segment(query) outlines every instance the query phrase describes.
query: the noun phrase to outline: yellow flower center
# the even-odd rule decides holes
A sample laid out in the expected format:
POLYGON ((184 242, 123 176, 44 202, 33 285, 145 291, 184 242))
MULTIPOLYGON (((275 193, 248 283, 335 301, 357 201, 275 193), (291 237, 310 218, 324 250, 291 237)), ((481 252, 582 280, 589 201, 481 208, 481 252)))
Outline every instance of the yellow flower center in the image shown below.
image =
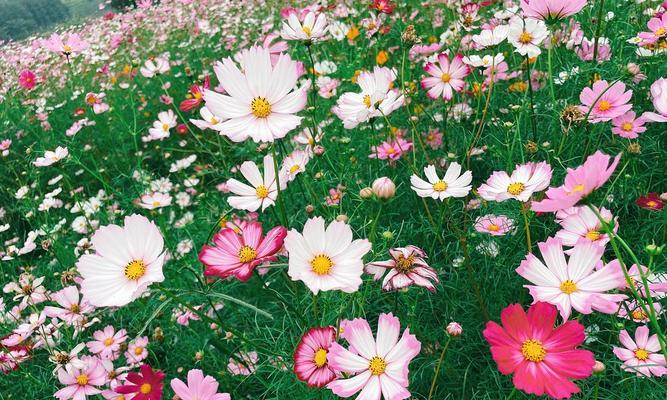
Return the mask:
POLYGON ((406 258, 401 254, 396 261, 396 269, 401 273, 407 273, 412 271, 414 262, 414 255, 411 255, 406 258))
POLYGON ((598 106, 598 110, 601 111, 606 111, 610 109, 611 108, 611 104, 606 100, 603 100, 599 102, 598 106))
POLYGON ((318 255, 311 260, 312 271, 319 275, 327 275, 330 271, 333 266, 333 263, 329 257, 323 254, 318 255))
POLYGON ((654 208, 659 204, 656 201, 650 200, 646 203, 647 208, 648 207, 650 208, 654 208))
POLYGON ((94 105, 96 103, 96 99, 95 96, 88 96, 86 99, 87 104, 92 105, 94 105))
POLYGON ((169 128, 169 124, 165 123, 162 124, 162 128, 164 131, 168 131, 170 127, 169 128))
POLYGON ((372 103, 371 101, 371 97, 370 95, 366 95, 363 97, 363 101, 364 105, 368 108, 371 108, 372 103))
POLYGON ((70 307, 70 311, 75 314, 80 312, 80 306, 77 304, 72 304, 70 307))
POLYGON ((130 280, 138 280, 144 275, 146 271, 146 267, 143 260, 133 260, 125 266, 124 272, 125 276, 130 280))
POLYGON ((634 320, 644 320, 648 317, 646 313, 642 310, 636 310, 632 312, 631 315, 634 320))
POLYGON ((252 100, 251 105, 251 110, 254 115, 258 118, 264 118, 268 117, 271 113, 271 106, 269 102, 265 98, 261 97, 257 97, 252 100))
POLYGON ((507 188, 507 192, 511 194, 512 195, 516 196, 520 194, 525 190, 525 186, 523 183, 517 182, 515 183, 511 183, 507 188))
POLYGON ((644 361, 648 359, 649 355, 649 353, 644 349, 636 349, 634 353, 636 358, 641 361, 644 361))
POLYGON ((373 375, 377 376, 383 374, 387 366, 386 361, 382 358, 378 356, 376 356, 370 359, 368 370, 369 369, 373 375))
POLYGON ((249 246, 245 245, 240 248, 238 254, 240 263, 247 263, 252 261, 255 260, 257 254, 256 253, 255 249, 249 246))
POLYGON ((588 232, 587 232, 585 236, 592 241, 596 241, 600 239, 601 235, 597 230, 592 230, 588 232))
POLYGON ((532 34, 530 32, 524 31, 523 31, 520 36, 519 35, 518 41, 523 44, 528 44, 532 42, 533 38, 532 34))
POLYGON ((397 151, 392 147, 391 146, 387 148, 386 151, 387 154, 393 154, 397 151))
POLYGON ((437 192, 442 192, 446 190, 448 186, 447 183, 446 183, 441 180, 440 180, 434 184, 433 185, 433 190, 437 192))
POLYGON ((290 171, 291 174, 293 174, 297 172, 298 170, 299 172, 300 166, 297 164, 296 164, 292 166, 289 171, 290 171))
POLYGON ((585 188, 586 187, 582 184, 577 184, 570 192, 570 194, 578 192, 583 192, 585 188))
POLYGON ((309 38, 312 32, 311 28, 307 26, 303 26, 302 29, 305 34, 306 34, 309 38))
POLYGON ((546 355, 546 351, 541 342, 537 340, 531 339, 523 342, 521 349, 522 354, 526 360, 534 362, 539 362, 543 361, 546 355))
POLYGON ((211 117, 210 122, 211 125, 217 125, 220 121, 215 117, 211 117))
POLYGON ((497 232, 501 229, 500 228, 499 226, 495 224, 492 224, 488 226, 488 230, 493 232, 497 232))
POLYGON ((63 52, 68 54, 72 52, 72 50, 71 46, 67 45, 64 45, 63 48, 63 52))
POLYGON ((443 73, 441 77, 442 82, 447 83, 452 79, 451 75, 448 73, 443 73))
POLYGON ((627 132, 632 130, 633 128, 633 124, 629 122, 626 122, 622 124, 622 130, 627 132))
POLYGON ((151 393, 152 388, 151 384, 147 383, 145 383, 140 386, 140 392, 143 394, 147 394, 151 393))
POLYGON ((662 36, 666 34, 667 33, 667 29, 663 27, 662 27, 660 28, 659 28, 654 32, 655 36, 662 36))
POLYGON ((313 361, 318 368, 323 367, 327 362, 327 350, 321 348, 315 353, 313 361))
POLYGON ((563 282, 562 282, 560 286, 560 290, 564 293, 569 295, 570 294, 575 292, 578 290, 576 284, 571 280, 567 280, 563 282))
POLYGON ((256 189, 256 195, 259 199, 263 199, 267 198, 269 194, 269 190, 263 185, 259 185, 256 189))
POLYGON ((89 381, 89 377, 85 374, 81 374, 76 377, 76 381, 78 385, 83 386, 87 385, 89 381))
POLYGON ((108 338, 104 340, 104 345, 107 346, 111 346, 114 342, 112 338, 108 338))
POLYGON ((143 347, 139 347, 139 346, 134 349, 135 356, 136 355, 141 355, 143 351, 143 347))

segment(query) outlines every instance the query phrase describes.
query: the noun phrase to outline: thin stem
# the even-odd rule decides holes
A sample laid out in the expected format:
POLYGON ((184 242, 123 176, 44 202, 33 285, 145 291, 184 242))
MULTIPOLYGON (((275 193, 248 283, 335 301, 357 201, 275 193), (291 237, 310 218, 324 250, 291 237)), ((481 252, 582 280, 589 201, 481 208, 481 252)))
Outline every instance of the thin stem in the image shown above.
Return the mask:
POLYGON ((594 43, 593 62, 597 64, 598 47, 601 30, 602 22, 602 16, 604 5, 604 0, 600 0, 599 2, 597 18, 596 25, 596 30, 595 34, 594 43))
POLYGON ((437 365, 436 363, 436 367, 433 378, 430 388, 429 392, 428 399, 429 400, 431 399, 434 391, 441 367, 443 361, 445 356, 445 354, 451 341, 451 336, 448 336, 447 342, 446 343, 441 353, 437 365))
POLYGON ((370 237, 370 241, 374 243, 376 238, 376 230, 377 224, 384 207, 384 203, 381 203, 377 213, 374 219, 372 224, 369 239, 370 237))
POLYGON ((521 209, 523 217, 524 223, 524 228, 526 237, 528 253, 532 253, 532 245, 531 234, 528 215, 528 210, 525 203, 521 203, 521 209))
POLYGON ((281 221, 284 226, 288 226, 288 221, 282 194, 279 175, 280 175, 277 161, 276 148, 275 141, 272 147, 272 152, 274 168, 276 183, 278 194, 277 199, 281 215, 281 221))

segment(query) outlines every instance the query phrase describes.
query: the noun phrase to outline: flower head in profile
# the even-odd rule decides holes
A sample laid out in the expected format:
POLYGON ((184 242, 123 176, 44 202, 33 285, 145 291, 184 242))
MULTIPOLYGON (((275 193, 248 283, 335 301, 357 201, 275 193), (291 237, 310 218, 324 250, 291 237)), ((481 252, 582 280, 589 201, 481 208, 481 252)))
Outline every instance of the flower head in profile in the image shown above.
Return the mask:
POLYGON ((571 320, 553 329, 557 314, 556 307, 539 301, 530 307, 527 314, 520 305, 514 304, 507 307, 501 313, 502 326, 492 321, 487 322, 483 335, 491 347, 491 352, 500 372, 505 375, 513 374, 513 383, 515 387, 527 393, 539 396, 546 395, 556 399, 570 398, 572 394, 579 393, 580 389, 573 383, 571 379, 584 379, 591 375, 595 359, 591 351, 576 349, 585 341, 584 327, 577 321, 571 320))
POLYGON ((295 350, 294 357, 294 371, 298 379, 307 383, 308 387, 316 387, 321 388, 336 378, 336 372, 330 368, 328 361, 328 354, 329 348, 336 339, 336 332, 334 327, 329 326, 327 327, 317 327, 309 329, 302 337, 295 350))
POLYGON ((106 306, 122 306, 132 301, 141 295, 151 283, 164 281, 162 270, 165 255, 163 238, 159 230, 154 223, 140 215, 134 214, 124 218, 124 226, 112 225, 102 226, 94 233, 91 240, 96 253, 82 255, 76 264, 79 273, 83 279, 81 286, 81 290, 84 296, 91 304, 99 307, 106 306))
POLYGON ((294 180, 298 174, 304 172, 306 166, 310 160, 310 154, 305 150, 295 150, 288 156, 284 158, 280 173, 281 184, 284 179, 286 182, 290 182, 294 180))
POLYGON ((510 176, 504 171, 495 171, 489 178, 486 183, 481 185, 478 190, 479 195, 485 200, 501 202, 509 199, 513 199, 525 202, 529 201, 532 195, 547 188, 551 180, 552 172, 550 165, 545 162, 536 163, 531 162, 517 166, 510 176))
POLYGON ((122 394, 129 394, 134 396, 127 398, 134 400, 161 400, 163 391, 163 382, 165 375, 161 370, 154 371, 148 364, 142 364, 140 368, 140 373, 130 372, 127 376, 127 380, 124 385, 115 388, 115 392, 122 394))
POLYGON ((43 157, 38 157, 33 161, 33 165, 38 167, 42 167, 49 166, 69 156, 69 152, 67 148, 59 146, 53 151, 49 151, 51 150, 45 152, 43 157))
POLYGON ((357 291, 362 282, 361 276, 363 272, 363 256, 370 251, 372 245, 368 240, 364 239, 353 240, 352 229, 346 223, 338 221, 332 221, 325 230, 325 220, 319 216, 308 220, 304 226, 302 234, 293 229, 288 232, 284 242, 285 248, 289 254, 289 261, 288 274, 293 281, 302 280, 315 295, 320 291, 339 290, 349 293, 357 291))
POLYGON ((475 220, 474 226, 476 231, 494 236, 502 236, 511 231, 514 227, 513 221, 505 215, 496 215, 491 214, 487 215, 481 216, 475 220))
POLYGON ((163 57, 158 57, 154 59, 148 59, 140 69, 140 73, 147 78, 151 78, 155 76, 167 73, 170 69, 169 60, 163 57))
POLYGON ((635 332, 635 339, 633 340, 626 330, 622 330, 619 335, 619 340, 623 347, 613 346, 613 353, 623 362, 622 369, 628 372, 634 373, 638 376, 649 377, 660 377, 667 374, 667 363, 664 356, 661 353, 661 346, 657 334, 651 335, 648 327, 645 325, 638 327, 635 332))
MULTIPOLYGON (((642 118, 654 122, 667 122, 667 78, 662 77, 658 79, 651 85, 650 90, 652 101, 656 112, 646 112, 642 114, 642 118)), ((664 17, 667 13, 662 16, 664 17)))
POLYGON ((431 76, 421 79, 421 85, 423 89, 428 90, 427 95, 432 99, 436 99, 441 97, 446 101, 450 101, 453 97, 453 92, 458 92, 462 91, 465 85, 464 78, 471 73, 470 67, 463 62, 463 56, 459 53, 451 59, 446 53, 440 53, 437 58, 437 63, 427 63, 423 70, 431 76))
POLYGON ((443 178, 439 179, 434 165, 429 165, 423 169, 428 181, 426 181, 415 175, 411 175, 411 188, 421 197, 430 197, 437 200, 443 200, 450 197, 465 197, 471 190, 472 174, 469 170, 461 174, 461 165, 456 162, 452 162, 448 167, 443 178))
POLYGON ((619 81, 610 86, 606 79, 594 82, 591 88, 587 87, 583 89, 580 95, 580 100, 582 104, 580 108, 583 113, 588 115, 588 122, 595 123, 609 121, 615 118, 623 115, 632 109, 632 104, 628 104, 633 94, 632 90, 625 90, 626 87, 624 83, 619 81))
POLYGON ((570 255, 566 261, 561 240, 551 238, 546 241, 538 244, 544 263, 530 252, 515 271, 534 285, 523 285, 529 290, 534 302, 544 302, 552 304, 558 308, 563 319, 568 319, 573 309, 583 314, 590 314, 594 311, 610 314, 615 313, 618 308, 618 303, 628 296, 620 294, 612 294, 606 292, 624 286, 625 278, 621 269, 609 264, 605 266, 601 260, 605 248, 593 242, 581 241, 574 246, 570 255))
POLYGON ((563 185, 556 187, 550 187, 546 192, 546 198, 538 202, 532 202, 531 209, 537 212, 554 212, 572 207, 595 190, 603 186, 613 173, 617 166, 620 160, 621 154, 618 154, 615 158, 598 151, 587 158, 583 164, 573 169, 568 168, 567 173, 563 185))
POLYGON ((53 33, 48 39, 42 41, 42 46, 53 52, 62 54, 69 58, 69 56, 75 53, 79 53, 87 49, 89 45, 86 41, 82 40, 78 34, 74 33, 68 35, 66 39, 57 33, 53 33))
POLYGON ((545 23, 541 20, 529 19, 522 20, 517 18, 510 21, 508 36, 508 42, 514 46, 517 53, 531 58, 536 57, 541 54, 540 46, 549 35, 549 31, 545 23))
POLYGON ((348 350, 334 341, 329 349, 328 358, 329 363, 334 370, 344 372, 352 376, 346 379, 340 378, 326 385, 335 394, 341 397, 349 397, 361 391, 359 398, 367 397, 373 399, 389 399, 396 400, 407 399, 411 395, 407 388, 409 384, 408 375, 409 371, 408 367, 411 361, 421 351, 421 343, 407 328, 400 335, 400 321, 390 313, 379 316, 376 338, 374 338, 368 322, 364 319, 356 319, 340 323, 343 331, 341 335, 349 344, 348 350))
POLYGON ((587 0, 521 0, 521 8, 525 17, 537 19, 545 21, 553 21, 563 19, 578 13, 587 4, 587 0))
POLYGON ((192 85, 190 89, 188 94, 188 98, 180 103, 179 108, 182 111, 188 112, 197 107, 203 103, 203 91, 210 88, 210 76, 206 75, 202 84, 196 84, 192 85))
POLYGON ((171 205, 172 199, 171 195, 167 193, 156 192, 152 192, 141 196, 138 205, 142 208, 150 210, 158 209, 164 207, 171 205))
POLYGON ((187 375, 187 384, 179 379, 175 378, 171 380, 170 385, 175 394, 182 400, 231 400, 231 396, 226 393, 218 393, 218 383, 212 376, 204 375, 201 369, 191 369, 187 375))
POLYGON ((307 88, 295 86, 299 76, 297 64, 289 55, 281 54, 276 63, 272 65, 270 52, 267 48, 255 46, 243 54, 241 63, 242 69, 229 57, 213 66, 216 76, 228 94, 221 94, 207 89, 203 90, 206 107, 221 121, 220 130, 234 142, 241 142, 250 137, 256 142, 272 142, 276 139, 282 138, 301 123, 302 117, 294 114, 304 109, 307 102, 307 88))
POLYGON ((281 33, 282 38, 289 40, 298 40, 307 42, 311 42, 322 38, 328 33, 327 19, 325 13, 316 13, 311 11, 306 14, 302 21, 300 21, 296 13, 290 13, 286 20, 283 23, 281 33))
MULTIPOLYGON (((230 192, 236 195, 228 198, 229 205, 237 209, 245 210, 253 212, 259 209, 263 211, 268 207, 274 205, 278 195, 278 189, 275 171, 274 161, 272 155, 267 155, 263 158, 264 176, 260 173, 258 165, 251 161, 244 162, 240 167, 240 171, 250 184, 250 186, 232 178, 227 181, 227 185, 230 192)), ((281 189, 285 188, 286 182, 280 180, 281 189)))
POLYGON ((378 280, 382 278, 387 270, 389 270, 383 281, 382 288, 387 291, 398 290, 410 286, 414 284, 425 288, 432 292, 436 290, 434 284, 439 282, 436 271, 428 265, 425 259, 427 258, 426 253, 421 249, 415 246, 410 245, 403 248, 393 248, 389 250, 391 260, 371 262, 367 264, 364 269, 366 273, 374 275, 374 280, 378 280))
POLYGON ((251 222, 245 225, 240 234, 233 228, 224 228, 213 237, 214 246, 204 245, 199 255, 199 259, 206 267, 205 276, 215 276, 222 278, 233 276, 242 281, 247 281, 251 276, 253 271, 258 265, 275 260, 276 254, 282 247, 287 231, 284 227, 280 226, 271 229, 264 238, 261 223, 251 222))

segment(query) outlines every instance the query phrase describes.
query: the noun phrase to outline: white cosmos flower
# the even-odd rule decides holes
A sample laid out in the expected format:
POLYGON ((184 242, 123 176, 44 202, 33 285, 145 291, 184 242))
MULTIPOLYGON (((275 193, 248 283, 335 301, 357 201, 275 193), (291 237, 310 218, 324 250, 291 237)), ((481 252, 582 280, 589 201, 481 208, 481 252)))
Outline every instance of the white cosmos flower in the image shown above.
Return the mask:
POLYGON ((209 90, 204 90, 204 98, 206 106, 215 117, 222 121, 218 129, 236 143, 251 137, 255 142, 270 142, 283 137, 301 123, 302 117, 294 115, 305 107, 307 100, 307 87, 296 87, 298 76, 297 63, 285 54, 280 54, 274 66, 271 62, 271 55, 268 49, 256 46, 243 53, 242 58, 243 72, 229 56, 214 66, 214 70, 219 81, 228 94, 222 94, 209 90))
POLYGON ((158 57, 154 61, 150 59, 146 61, 144 65, 140 68, 140 72, 144 77, 151 78, 159 74, 163 74, 169 71, 170 67, 169 62, 166 58, 158 57))
POLYGON ((325 230, 325 220, 319 216, 308 220, 304 226, 302 234, 293 229, 287 234, 284 242, 285 248, 289 253, 289 261, 288 274, 293 281, 301 280, 316 295, 319 291, 340 290, 349 293, 357 291, 362 282, 363 264, 363 256, 373 247, 367 239, 358 239, 353 241, 353 234, 351 228, 346 223, 338 221, 331 222, 325 230))
POLYGON ((201 120, 194 119, 190 119, 190 122, 202 130, 209 129, 220 131, 220 127, 222 121, 215 116, 211 112, 206 106, 200 108, 200 114, 203 119, 201 120))
POLYGON ((135 214, 125 217, 123 227, 114 224, 101 227, 92 236, 91 241, 95 250, 95 254, 85 254, 80 257, 76 265, 79 273, 82 277, 81 290, 85 298, 93 305, 97 307, 110 306, 123 306, 137 298, 146 290, 151 283, 164 281, 164 276, 162 270, 165 255, 163 238, 159 230, 154 223, 140 215, 135 214))
POLYGON ((523 20, 516 18, 510 21, 508 37, 508 41, 517 49, 515 51, 522 55, 530 57, 535 57, 541 54, 540 46, 549 35, 549 31, 545 23, 542 20, 530 19, 523 20))
POLYGON ((311 41, 319 39, 325 36, 327 32, 327 19, 324 13, 317 14, 313 12, 309 12, 304 18, 303 22, 300 22, 296 14, 297 13, 290 13, 289 17, 284 21, 281 32, 281 36, 287 40, 294 40, 311 41))
POLYGON ((141 196, 139 206, 145 209, 153 210, 154 209, 165 207, 170 205, 172 201, 172 198, 168 193, 154 192, 153 193, 145 194, 141 196))
POLYGON ((149 136, 143 138, 144 141, 158 140, 162 140, 170 136, 170 129, 177 125, 177 118, 172 110, 169 110, 158 113, 158 120, 153 123, 153 127, 149 129, 149 136))
POLYGON ((67 147, 58 146, 54 151, 46 151, 43 157, 38 157, 32 164, 39 167, 49 166, 67 157, 69 154, 67 147))
POLYGON ((479 35, 473 35, 472 40, 479 45, 484 47, 488 47, 497 45, 504 41, 507 37, 509 32, 509 25, 499 25, 491 29, 483 29, 479 35))
MULTIPOLYGON (((234 208, 253 212, 261 208, 263 212, 267 207, 274 205, 278 195, 278 191, 275 176, 275 169, 272 155, 266 155, 263 160, 264 172, 264 178, 261 174, 257 165, 251 161, 244 162, 240 167, 240 171, 250 184, 250 185, 245 184, 233 178, 228 180, 227 184, 229 191, 238 196, 231 196, 228 200, 229 205, 234 208)), ((281 179, 281 189, 286 188, 286 183, 281 179)))
POLYGON ((466 171, 461 175, 461 165, 454 161, 447 169, 443 178, 439 178, 433 165, 429 165, 423 169, 428 181, 426 181, 415 175, 411 175, 411 188, 421 197, 429 197, 436 199, 443 200, 450 197, 465 197, 469 192, 471 188, 472 175, 470 171, 466 171))

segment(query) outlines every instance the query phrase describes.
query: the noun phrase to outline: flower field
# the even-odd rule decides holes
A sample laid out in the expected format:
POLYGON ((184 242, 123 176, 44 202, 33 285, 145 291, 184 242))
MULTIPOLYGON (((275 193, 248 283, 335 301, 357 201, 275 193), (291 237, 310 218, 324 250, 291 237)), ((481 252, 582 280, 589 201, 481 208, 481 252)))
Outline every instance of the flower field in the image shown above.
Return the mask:
POLYGON ((195 0, 139 0, 124 9, 101 3, 104 15, 18 42, 0 42, 0 400, 28 399, 193 400, 264 399, 454 400, 465 399, 667 399, 667 328, 663 314, 667 296, 666 238, 667 2, 652 0, 424 0, 349 0, 306 2, 195 0))

